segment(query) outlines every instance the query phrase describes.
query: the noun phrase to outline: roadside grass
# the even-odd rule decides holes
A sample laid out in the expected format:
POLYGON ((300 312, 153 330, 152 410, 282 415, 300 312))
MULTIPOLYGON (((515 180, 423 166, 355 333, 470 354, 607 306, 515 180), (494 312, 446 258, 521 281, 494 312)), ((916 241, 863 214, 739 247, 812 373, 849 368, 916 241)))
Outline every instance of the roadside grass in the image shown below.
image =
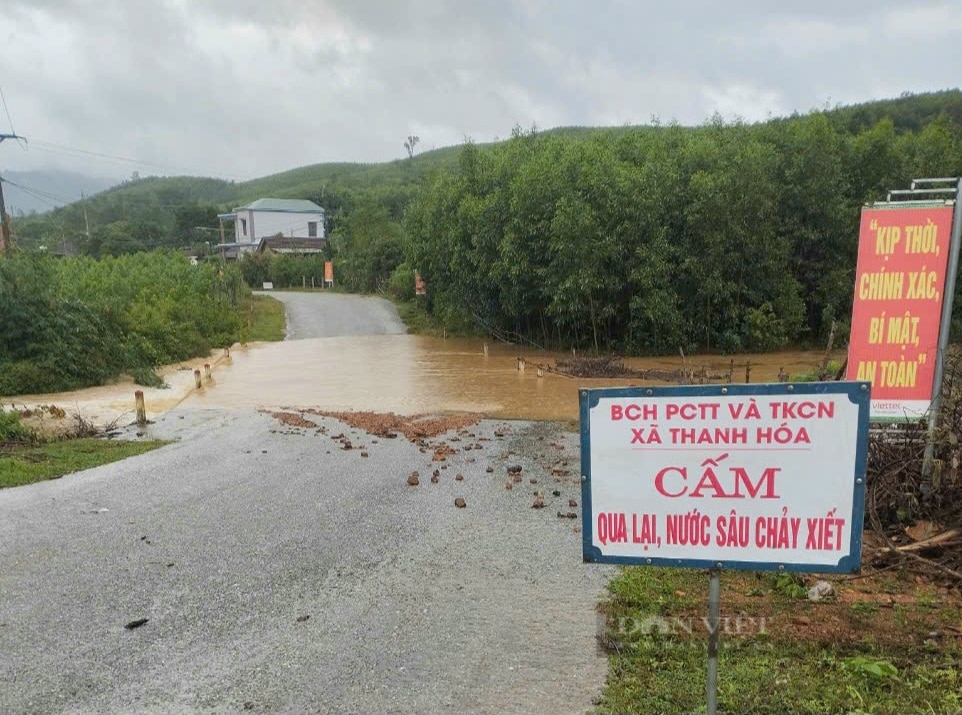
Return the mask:
POLYGON ((5 443, 0 445, 0 488, 13 487, 56 478, 78 471, 117 461, 153 450, 169 443, 161 440, 140 441, 110 440, 100 438, 76 438, 37 444, 5 443))
MULTIPOLYGON (((847 583, 844 579, 833 580, 838 593, 835 601, 811 603, 789 581, 772 574, 724 572, 722 580, 718 703, 720 712, 782 713, 859 712, 962 712, 960 597, 931 585, 919 585, 910 574, 892 572, 847 583)), ((609 584, 610 598, 602 607, 605 631, 599 637, 609 654, 609 675, 598 709, 602 713, 639 712, 704 712, 707 662, 707 573, 693 570, 631 567, 625 569, 609 584)))
POLYGON ((283 303, 269 296, 253 295, 241 301, 241 313, 245 322, 243 333, 246 342, 265 342, 280 341, 284 339, 286 326, 286 317, 283 303))
POLYGON ((389 294, 383 295, 395 304, 401 319, 408 328, 409 333, 438 337, 479 337, 483 334, 469 323, 451 325, 447 324, 440 318, 428 312, 417 298, 406 301, 397 300, 389 294))
POLYGON ((402 301, 394 300, 399 316, 407 327, 410 333, 415 334, 434 336, 439 336, 443 334, 444 328, 436 318, 418 306, 414 300, 408 301, 402 301))

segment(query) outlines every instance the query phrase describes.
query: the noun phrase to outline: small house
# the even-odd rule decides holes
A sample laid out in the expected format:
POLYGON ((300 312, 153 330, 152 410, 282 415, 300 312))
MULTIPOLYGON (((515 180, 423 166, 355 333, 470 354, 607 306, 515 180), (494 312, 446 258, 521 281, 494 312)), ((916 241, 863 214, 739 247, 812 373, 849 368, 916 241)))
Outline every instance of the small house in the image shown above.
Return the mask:
POLYGON ((264 239, 280 236, 305 240, 308 246, 315 242, 319 250, 306 252, 321 252, 326 241, 325 228, 325 210, 310 200, 262 198, 247 205, 235 208, 232 212, 218 215, 221 231, 221 242, 217 247, 224 258, 235 259, 246 253, 256 251, 264 239), (234 241, 225 241, 225 226, 232 224, 234 228, 234 241))

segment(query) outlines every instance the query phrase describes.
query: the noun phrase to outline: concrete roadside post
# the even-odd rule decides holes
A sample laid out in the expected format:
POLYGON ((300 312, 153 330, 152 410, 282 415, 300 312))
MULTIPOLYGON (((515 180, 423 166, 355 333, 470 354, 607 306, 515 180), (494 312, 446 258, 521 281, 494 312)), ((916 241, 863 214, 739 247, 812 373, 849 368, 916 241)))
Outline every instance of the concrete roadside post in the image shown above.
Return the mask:
POLYGON ((146 416, 144 394, 142 390, 137 390, 135 393, 135 399, 136 421, 138 425, 145 425, 147 421, 146 416))

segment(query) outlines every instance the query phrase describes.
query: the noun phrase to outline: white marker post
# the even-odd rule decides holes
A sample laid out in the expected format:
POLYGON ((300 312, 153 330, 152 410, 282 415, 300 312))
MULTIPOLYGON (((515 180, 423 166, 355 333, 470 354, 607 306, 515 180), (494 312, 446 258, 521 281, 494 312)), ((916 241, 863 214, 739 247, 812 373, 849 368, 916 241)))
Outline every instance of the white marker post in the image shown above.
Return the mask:
POLYGON ((709 624, 708 713, 716 713, 720 575, 722 569, 842 573, 859 571, 867 458, 870 388, 867 382, 816 383, 597 389, 580 391, 583 522, 583 557, 586 562, 704 568, 710 570, 709 624))

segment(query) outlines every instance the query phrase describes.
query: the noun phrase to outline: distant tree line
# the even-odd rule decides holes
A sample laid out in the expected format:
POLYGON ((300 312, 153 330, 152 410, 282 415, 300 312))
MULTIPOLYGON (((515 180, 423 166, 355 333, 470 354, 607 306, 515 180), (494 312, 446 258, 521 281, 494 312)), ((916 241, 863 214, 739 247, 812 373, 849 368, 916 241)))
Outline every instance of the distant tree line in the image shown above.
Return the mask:
POLYGON ((917 177, 962 175, 962 92, 952 90, 819 111, 752 125, 714 120, 701 127, 659 126, 609 128, 570 127, 544 132, 516 130, 509 141, 424 152, 384 164, 321 164, 241 183, 194 177, 156 177, 135 180, 80 203, 15 222, 19 246, 51 248, 65 236, 86 256, 115 256, 163 248, 192 248, 196 254, 219 240, 216 214, 253 198, 268 196, 309 198, 326 208, 329 245, 327 257, 256 256, 240 265, 248 284, 300 285, 306 278, 322 276, 322 260, 334 259, 337 286, 360 292, 388 291, 401 300, 412 299, 415 268, 429 285, 422 306, 448 327, 517 337, 550 347, 580 347, 636 353, 759 350, 824 341, 834 320, 844 337, 851 307, 860 206, 917 177))
POLYGON ((471 325, 494 333, 517 334, 540 345, 640 352, 769 350, 826 337, 834 319, 845 329, 851 309, 860 206, 917 177, 962 175, 962 143, 957 119, 944 111, 919 124, 918 130, 899 130, 888 116, 854 130, 851 112, 819 112, 761 124, 727 124, 717 119, 699 128, 668 126, 595 132, 585 137, 553 136, 517 130, 511 140, 486 149, 466 143, 455 170, 440 170, 409 205, 404 218, 407 264, 418 269, 428 284, 427 309, 450 325, 471 325))

